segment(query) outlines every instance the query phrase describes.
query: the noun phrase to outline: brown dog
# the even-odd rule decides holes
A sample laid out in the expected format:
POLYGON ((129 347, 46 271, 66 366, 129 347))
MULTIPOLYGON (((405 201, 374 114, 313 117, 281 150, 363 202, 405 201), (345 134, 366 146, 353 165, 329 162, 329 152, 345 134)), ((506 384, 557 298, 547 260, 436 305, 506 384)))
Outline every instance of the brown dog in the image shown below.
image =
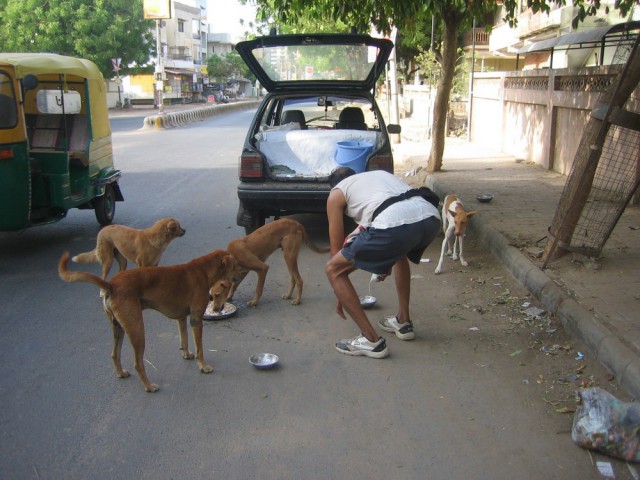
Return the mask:
POLYGON ((329 247, 321 248, 314 245, 310 240, 302 224, 294 220, 288 219, 278 219, 259 228, 249 235, 232 241, 227 245, 227 251, 234 255, 243 271, 240 280, 234 283, 229 294, 228 299, 232 298, 239 284, 250 271, 255 271, 258 276, 258 282, 255 297, 246 304, 251 307, 256 306, 262 294, 265 281, 269 266, 264 262, 276 249, 281 248, 291 277, 289 291, 281 297, 289 300, 292 296, 293 291, 297 286, 297 298, 290 303, 297 306, 301 301, 303 282, 297 264, 298 255, 303 242, 312 250, 317 253, 325 253, 330 251, 329 247))
POLYGON ((217 313, 223 310, 228 299, 229 292, 231 291, 232 282, 226 279, 222 279, 215 283, 211 288, 209 292, 210 294, 210 302, 213 302, 212 308, 214 313, 215 311, 217 313))
POLYGON ((69 255, 66 251, 59 261, 58 272, 61 279, 67 282, 85 282, 92 283, 104 290, 103 301, 104 311, 112 326, 114 340, 112 358, 118 378, 127 378, 130 374, 121 366, 121 351, 124 334, 128 334, 134 353, 134 366, 147 392, 155 392, 160 387, 149 382, 145 369, 144 362, 145 337, 142 310, 153 309, 178 322, 180 341, 180 348, 184 359, 194 359, 194 354, 188 350, 187 317, 189 315, 195 344, 195 358, 202 373, 210 373, 214 369, 204 362, 202 343, 203 316, 209 301, 209 289, 220 280, 237 281, 240 273, 238 264, 234 257, 224 250, 216 250, 207 255, 197 258, 186 264, 170 266, 143 267, 118 273, 110 281, 106 281, 95 275, 84 272, 72 272, 68 270, 69 255))
POLYGON ((76 255, 72 258, 72 262, 85 264, 100 263, 102 267, 102 279, 106 278, 111 268, 114 259, 118 262, 120 271, 125 270, 128 260, 140 267, 145 266, 155 266, 159 263, 161 256, 171 241, 177 237, 181 237, 186 233, 178 221, 172 218, 164 218, 156 222, 153 226, 142 230, 120 225, 112 225, 106 226, 98 232, 96 248, 92 251, 76 255))

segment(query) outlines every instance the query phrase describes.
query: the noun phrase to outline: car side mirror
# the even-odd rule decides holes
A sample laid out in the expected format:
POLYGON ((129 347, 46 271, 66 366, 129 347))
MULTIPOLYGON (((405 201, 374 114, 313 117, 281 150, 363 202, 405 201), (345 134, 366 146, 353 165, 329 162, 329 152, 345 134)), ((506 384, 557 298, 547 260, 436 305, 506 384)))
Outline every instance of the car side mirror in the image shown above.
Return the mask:
POLYGON ((400 134, 401 132, 401 125, 397 124, 391 124, 387 125, 387 132, 390 134, 400 134))

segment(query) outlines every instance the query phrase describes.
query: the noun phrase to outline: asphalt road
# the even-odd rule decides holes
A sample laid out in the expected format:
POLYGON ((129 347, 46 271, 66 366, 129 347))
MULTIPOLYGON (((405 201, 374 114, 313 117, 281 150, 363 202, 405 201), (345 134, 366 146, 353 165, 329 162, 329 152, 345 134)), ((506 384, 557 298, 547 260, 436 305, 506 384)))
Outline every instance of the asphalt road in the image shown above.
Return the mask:
MULTIPOLYGON (((473 239, 467 240, 469 269, 462 269, 449 260, 442 275, 433 276, 433 262, 414 267, 412 310, 418 339, 406 343, 386 334, 391 356, 382 360, 348 357, 335 352, 334 341, 357 334, 353 323, 340 320, 333 312, 334 298, 324 274, 325 257, 303 248, 299 264, 305 283, 302 306, 293 306, 279 297, 289 284, 281 253, 277 251, 269 261, 271 266, 263 298, 255 310, 244 307, 255 289, 255 275, 249 275, 236 295, 238 314, 227 320, 206 323, 204 338, 205 359, 217 370, 208 376, 199 372, 195 362, 181 359, 176 324, 154 311, 145 311, 147 374, 161 389, 155 394, 146 393, 134 371, 129 343, 123 347, 123 364, 134 373, 127 379, 116 379, 110 359, 111 336, 95 286, 61 282, 55 266, 63 250, 75 253, 92 250, 99 227, 91 211, 73 211, 60 223, 0 236, 0 360, 3 372, 0 381, 0 479, 337 479, 598 479, 595 459, 613 463, 618 478, 632 478, 623 463, 590 454, 570 441, 571 415, 558 413, 549 403, 571 404, 572 386, 554 380, 572 373, 577 343, 567 355, 548 356, 531 339, 551 345, 572 342, 546 322, 524 322, 521 305, 531 298, 473 239), (256 371, 247 359, 255 352, 272 352, 282 358, 278 369, 256 371)), ((168 247, 161 264, 183 263, 220 247, 245 233, 235 224, 237 159, 252 112, 235 112, 175 130, 140 130, 121 124, 113 133, 117 167, 123 171, 121 186, 126 201, 117 205, 115 222, 143 229, 162 217, 177 217, 188 232, 168 247)), ((379 304, 369 311, 373 320, 394 313, 394 284, 386 282, 372 287, 379 304)), ((326 219, 319 215, 299 217, 316 243, 327 245, 326 219)), ((367 294, 369 274, 357 271, 353 276, 357 288, 367 294)), ((605 382, 605 373, 593 362, 587 370, 596 381, 605 382)), ((440 248, 434 243, 424 255, 434 261, 440 248)), ((72 265, 98 273, 98 267, 72 265)))

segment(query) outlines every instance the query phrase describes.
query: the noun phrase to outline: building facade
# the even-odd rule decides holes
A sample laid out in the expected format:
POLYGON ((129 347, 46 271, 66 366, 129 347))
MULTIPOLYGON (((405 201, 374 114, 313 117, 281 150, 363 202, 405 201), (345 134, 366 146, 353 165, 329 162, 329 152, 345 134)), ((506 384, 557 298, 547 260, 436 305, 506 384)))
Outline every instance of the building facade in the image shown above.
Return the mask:
MULTIPOLYGON (((213 54, 223 55, 234 49, 235 45, 230 34, 213 34, 209 32, 210 28, 207 15, 207 0, 183 0, 171 2, 171 19, 160 20, 153 33, 159 46, 162 68, 156 67, 156 72, 162 70, 163 104, 202 102, 208 100, 204 92, 209 82, 207 74, 207 57, 213 54)), ((123 91, 133 104, 151 104, 158 105, 160 101, 156 91, 157 82, 160 78, 160 73, 128 76, 123 79, 123 91)), ((157 58, 151 61, 157 65, 157 58)))

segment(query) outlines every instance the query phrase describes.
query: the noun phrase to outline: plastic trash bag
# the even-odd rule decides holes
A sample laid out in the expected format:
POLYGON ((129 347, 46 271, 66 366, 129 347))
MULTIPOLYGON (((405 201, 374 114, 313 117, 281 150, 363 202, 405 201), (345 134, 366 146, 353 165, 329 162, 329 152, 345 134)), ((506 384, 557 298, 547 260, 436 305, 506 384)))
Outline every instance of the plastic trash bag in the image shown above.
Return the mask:
POLYGON ((622 402, 603 389, 596 387, 577 391, 580 400, 574 416, 572 431, 572 440, 581 447, 592 450, 628 461, 640 462, 640 404, 636 402, 632 403, 622 402))

